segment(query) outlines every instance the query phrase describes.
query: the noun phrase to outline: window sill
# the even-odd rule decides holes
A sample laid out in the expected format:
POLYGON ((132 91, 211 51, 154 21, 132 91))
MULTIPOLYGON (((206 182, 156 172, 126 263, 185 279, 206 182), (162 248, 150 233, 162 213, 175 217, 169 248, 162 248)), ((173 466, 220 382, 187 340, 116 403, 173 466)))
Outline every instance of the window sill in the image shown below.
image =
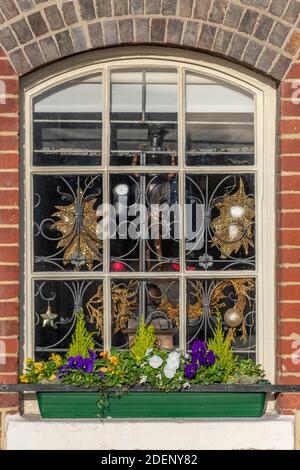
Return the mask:
POLYGON ((263 418, 239 419, 198 419, 122 420, 113 419, 104 421, 97 419, 82 420, 64 419, 45 420, 38 416, 25 416, 15 415, 7 417, 6 426, 6 450, 49 450, 53 449, 64 450, 104 450, 115 449, 119 450, 146 449, 210 450, 225 449, 294 450, 294 416, 281 416, 274 414, 266 414, 263 418))

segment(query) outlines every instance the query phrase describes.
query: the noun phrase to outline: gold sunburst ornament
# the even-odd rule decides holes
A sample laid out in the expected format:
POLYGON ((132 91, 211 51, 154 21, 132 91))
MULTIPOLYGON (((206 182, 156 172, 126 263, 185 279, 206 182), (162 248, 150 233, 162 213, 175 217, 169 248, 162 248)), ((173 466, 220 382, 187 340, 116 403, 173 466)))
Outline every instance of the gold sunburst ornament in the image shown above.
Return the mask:
POLYGON ((83 266, 87 266, 88 270, 92 270, 94 261, 101 261, 102 257, 100 251, 102 247, 102 241, 97 238, 97 229, 98 219, 97 210, 93 208, 98 199, 83 200, 83 191, 80 189, 78 197, 75 201, 67 205, 61 206, 55 206, 57 212, 53 213, 51 217, 57 217, 59 220, 54 223, 51 228, 61 232, 62 237, 57 244, 57 248, 64 248, 63 261, 64 266, 70 263, 74 265, 74 270, 77 271, 83 266))
POLYGON ((214 234, 211 243, 219 249, 221 253, 221 259, 227 259, 234 251, 235 255, 242 247, 248 256, 249 246, 254 247, 253 238, 253 223, 255 216, 255 205, 254 198, 246 195, 242 178, 239 179, 239 187, 235 194, 224 196, 222 201, 215 204, 214 208, 217 208, 220 212, 219 216, 212 220, 211 224, 214 234))

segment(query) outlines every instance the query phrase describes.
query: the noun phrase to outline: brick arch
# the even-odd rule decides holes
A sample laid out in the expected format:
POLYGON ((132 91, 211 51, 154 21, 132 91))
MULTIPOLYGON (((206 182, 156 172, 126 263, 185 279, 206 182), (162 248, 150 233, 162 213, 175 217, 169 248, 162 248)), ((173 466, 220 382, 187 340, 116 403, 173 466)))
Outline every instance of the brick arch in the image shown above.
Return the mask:
POLYGON ((241 63, 278 80, 282 79, 298 54, 300 44, 299 15, 300 9, 298 0, 97 0, 2 0, 0 14, 0 43, 18 75, 23 75, 37 68, 54 61, 77 53, 94 49, 126 44, 162 44, 210 52, 241 63))

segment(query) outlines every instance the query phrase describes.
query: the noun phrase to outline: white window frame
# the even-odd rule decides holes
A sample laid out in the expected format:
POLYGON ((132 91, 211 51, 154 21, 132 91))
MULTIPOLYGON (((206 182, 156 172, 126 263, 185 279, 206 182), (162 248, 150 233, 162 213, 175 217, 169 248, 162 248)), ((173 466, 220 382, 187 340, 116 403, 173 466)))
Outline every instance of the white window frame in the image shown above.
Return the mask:
MULTIPOLYGON (((227 271, 229 278, 256 277, 256 288, 257 362, 263 365, 268 379, 273 381, 275 377, 275 313, 276 297, 275 274, 276 221, 275 188, 276 100, 276 87, 273 81, 249 71, 235 64, 203 54, 166 48, 144 47, 127 48, 99 51, 85 54, 84 62, 80 56, 52 65, 23 79, 22 83, 23 103, 22 120, 24 131, 22 138, 23 162, 23 196, 24 257, 23 261, 24 279, 23 297, 24 357, 33 357, 34 335, 33 294, 32 283, 33 279, 103 279, 104 291, 109 292, 109 279, 122 277, 141 278, 156 277, 179 279, 181 302, 185 305, 185 296, 184 281, 187 277, 186 272, 173 273, 113 273, 109 272, 109 240, 105 241, 104 250, 107 254, 104 260, 103 272, 33 272, 32 259, 32 239, 31 174, 44 172, 48 174, 57 173, 57 167, 31 167, 32 159, 32 101, 33 97, 63 82, 84 75, 94 74, 101 71, 103 88, 103 129, 102 165, 85 167, 59 167, 60 174, 114 173, 119 173, 121 167, 108 166, 109 132, 109 75, 112 69, 125 69, 129 67, 174 68, 179 70, 178 102, 179 106, 178 121, 178 129, 184 129, 185 96, 183 82, 184 70, 224 81, 253 94, 255 99, 255 165, 230 167, 208 166, 186 167, 184 155, 185 145, 183 132, 178 132, 178 174, 181 179, 184 169, 191 173, 256 173, 256 270, 246 271, 227 271)), ((188 278, 224 278, 224 271, 189 272, 188 278)), ((110 324, 107 320, 104 335, 106 348, 110 338, 110 324)), ((139 166, 135 169, 144 173, 153 172, 153 168, 139 166)), ((103 194, 108 196, 107 178, 103 178, 103 194)), ((180 319, 180 326, 185 332, 185 320, 182 308, 180 319)), ((104 305, 105 311, 110 311, 110 300, 107 294, 104 305)), ((167 171, 166 167, 154 167, 157 173, 167 171)), ((184 185, 181 185, 180 204, 184 199, 184 185)), ((132 171, 132 166, 123 166, 121 170, 125 172, 132 171)), ((185 244, 181 242, 182 256, 185 244)), ((181 222, 181 232, 183 235, 183 222, 181 222)))

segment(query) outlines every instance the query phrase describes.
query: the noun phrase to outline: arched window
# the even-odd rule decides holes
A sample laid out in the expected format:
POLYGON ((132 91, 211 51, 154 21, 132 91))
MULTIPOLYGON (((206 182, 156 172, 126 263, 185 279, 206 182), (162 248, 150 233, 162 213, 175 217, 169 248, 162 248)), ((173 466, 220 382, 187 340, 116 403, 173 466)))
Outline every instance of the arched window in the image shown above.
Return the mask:
POLYGON ((274 322, 274 114, 275 92, 270 84, 226 66, 223 62, 206 61, 202 56, 197 61, 145 55, 118 60, 100 60, 44 76, 25 85, 25 153, 25 320, 27 353, 41 359, 53 351, 64 352, 69 344, 77 314, 83 308, 99 349, 128 348, 141 316, 154 325, 162 347, 189 349, 193 340, 210 338, 218 314, 237 354, 262 362, 270 378, 273 374, 274 322))

